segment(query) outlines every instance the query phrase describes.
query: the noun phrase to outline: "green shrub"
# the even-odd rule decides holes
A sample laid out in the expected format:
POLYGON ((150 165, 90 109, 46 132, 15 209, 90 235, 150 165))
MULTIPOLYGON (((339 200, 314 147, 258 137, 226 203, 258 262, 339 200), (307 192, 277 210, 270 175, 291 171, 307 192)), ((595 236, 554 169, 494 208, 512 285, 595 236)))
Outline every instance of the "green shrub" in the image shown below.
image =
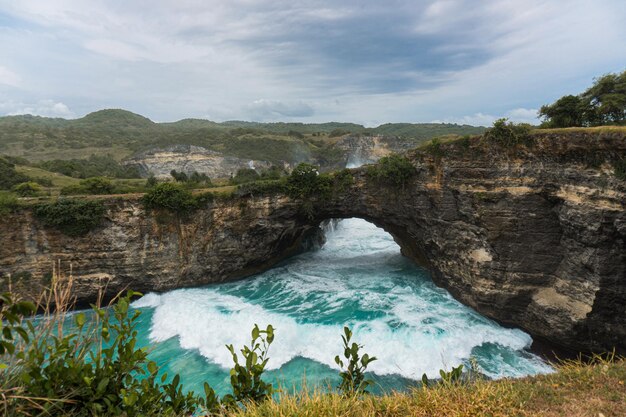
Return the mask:
POLYGON ((150 175, 146 181, 146 185, 145 183, 146 188, 151 188, 157 185, 158 183, 158 181, 154 175, 150 175))
POLYGON ((92 177, 80 181, 80 186, 89 194, 100 194, 98 195, 112 194, 115 188, 113 182, 107 178, 103 177, 92 177))
POLYGON ((408 159, 399 155, 395 154, 380 159, 377 164, 368 166, 367 172, 368 176, 376 181, 397 186, 404 186, 409 179, 416 174, 415 169, 408 159))
POLYGON ((30 178, 20 173, 15 170, 15 165, 4 158, 0 158, 0 189, 5 189, 7 190, 18 184, 30 181, 30 178))
POLYGON ((352 171, 349 169, 344 169, 335 173, 332 178, 333 178, 335 187, 338 191, 344 191, 349 188, 354 184, 354 177, 352 171))
POLYGON ((254 196, 268 196, 280 194, 284 194, 288 192, 287 183, 286 179, 281 179, 277 180, 266 180, 258 181, 242 184, 237 186, 236 194, 239 196, 245 196, 249 195, 254 196))
POLYGON ((515 124, 511 122, 507 122, 507 118, 502 118, 495 121, 492 128, 488 129, 484 136, 488 139, 506 148, 510 148, 519 145, 532 145, 531 126, 527 124, 515 124))
POLYGON ((184 395, 179 384, 179 376, 175 376, 171 382, 166 384, 167 374, 158 377, 159 369, 155 362, 149 360, 147 350, 137 347, 137 325, 141 311, 130 309, 130 298, 136 294, 130 291, 110 309, 93 308, 94 324, 89 327, 86 313, 82 312, 73 315, 73 325, 70 331, 60 332, 53 326, 28 324, 28 331, 25 336, 31 340, 16 356, 17 362, 13 372, 17 373, 15 381, 27 393, 27 397, 17 397, 11 404, 16 414, 71 415, 125 415, 130 416, 170 414, 174 415, 193 414, 198 408, 201 401, 191 392, 184 395))
POLYGON ((427 147, 426 150, 436 158, 439 159, 443 157, 443 151, 441 145, 441 140, 438 138, 433 138, 430 143, 427 147))
POLYGON ((42 191, 41 187, 37 182, 27 182, 21 183, 16 185, 11 189, 20 196, 25 197, 35 196, 42 191))
POLYGON ((178 184, 165 182, 158 184, 149 190, 143 197, 143 201, 147 209, 165 209, 179 213, 189 212, 197 208, 198 203, 190 191, 189 191, 178 184))
POLYGON ((234 362, 234 366, 231 370, 230 375, 231 384, 233 391, 232 395, 228 394, 223 397, 222 402, 231 407, 248 402, 253 402, 257 403, 271 398, 274 391, 273 385, 265 382, 261 379, 262 375, 269 360, 268 353, 270 346, 274 339, 274 330, 272 325, 268 325, 266 329, 261 331, 256 323, 251 333, 252 337, 250 347, 244 346, 240 351, 242 355, 242 362, 240 365, 238 357, 232 344, 226 346, 231 354, 234 362))
POLYGON ((34 215, 46 226, 55 228, 70 236, 80 236, 86 234, 101 224, 106 210, 102 202, 98 201, 91 201, 72 199, 60 199, 53 203, 40 204, 34 208, 34 215))
POLYGON ((19 205, 17 197, 13 194, 8 192, 0 191, 0 214, 5 214, 14 211, 19 205))
POLYGON ((347 367, 337 354, 335 361, 342 370, 340 373, 341 381, 338 387, 342 394, 346 396, 367 393, 367 387, 373 383, 373 381, 365 378, 365 372, 369 364, 378 359, 375 357, 371 357, 367 354, 359 355, 359 351, 363 346, 354 343, 350 344, 352 333, 348 327, 344 327, 344 334, 342 338, 344 346, 344 356, 347 361, 347 367))
MULTIPOLYGON (((29 316, 34 313, 36 309, 35 305, 29 302, 21 301, 19 302, 15 301, 10 293, 2 293, 0 296, 0 357, 6 353, 12 355, 15 351, 17 342, 19 338, 26 342, 30 339, 28 334, 22 323, 23 318, 29 316)), ((0 370, 4 369, 8 366, 0 361, 0 370)))
MULTIPOLYGON (((456 367, 453 367, 451 371, 447 371, 440 369, 439 373, 441 377, 440 383, 448 385, 454 384, 458 383, 462 381, 463 371, 464 365, 462 364, 456 367)), ((422 383, 424 387, 428 387, 434 385, 434 382, 429 380, 426 374, 422 374, 422 383)))
POLYGON ((288 194, 294 198, 304 198, 319 197, 324 198, 330 195, 332 188, 332 181, 329 175, 320 174, 318 167, 307 163, 301 163, 293 170, 287 181, 288 194))
POLYGON ((231 178, 230 182, 235 185, 243 184, 245 183, 257 181, 261 178, 255 169, 249 168, 242 168, 237 171, 235 176, 231 178))

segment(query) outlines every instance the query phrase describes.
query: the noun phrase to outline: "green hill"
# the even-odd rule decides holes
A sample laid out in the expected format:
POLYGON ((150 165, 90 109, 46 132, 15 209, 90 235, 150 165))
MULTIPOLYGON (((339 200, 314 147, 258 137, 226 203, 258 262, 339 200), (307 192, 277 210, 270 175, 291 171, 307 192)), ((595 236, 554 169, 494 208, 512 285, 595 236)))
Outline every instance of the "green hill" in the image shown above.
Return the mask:
POLYGON ((436 136, 452 134, 475 134, 483 132, 485 128, 447 124, 387 124, 374 128, 366 128, 360 124, 335 122, 323 123, 266 123, 239 121, 230 121, 219 123, 202 119, 186 119, 169 123, 156 123, 143 116, 122 109, 106 109, 91 113, 82 118, 71 120, 26 115, 0 117, 0 154, 23 157, 34 162, 61 159, 84 159, 93 155, 110 155, 118 161, 139 151, 182 144, 199 146, 235 157, 266 160, 275 163, 282 161, 297 162, 312 158, 325 161, 341 156, 333 146, 339 136, 348 134, 396 136, 417 144, 436 136))

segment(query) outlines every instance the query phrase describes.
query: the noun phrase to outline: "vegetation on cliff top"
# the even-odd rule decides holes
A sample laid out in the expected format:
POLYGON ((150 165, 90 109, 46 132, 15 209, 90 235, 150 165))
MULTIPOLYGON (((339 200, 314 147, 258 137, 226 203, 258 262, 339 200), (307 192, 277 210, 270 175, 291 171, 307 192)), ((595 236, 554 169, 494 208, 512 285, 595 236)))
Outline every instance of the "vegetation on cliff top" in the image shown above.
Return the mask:
POLYGON ((39 204, 34 207, 34 215, 47 227, 51 227, 57 229, 70 236, 81 236, 86 234, 101 224, 106 210, 102 201, 72 199, 60 199, 54 202, 39 204))
POLYGON ((579 95, 567 95, 560 98, 552 104, 542 106, 539 111, 539 116, 543 118, 542 127, 552 128, 567 127, 609 125, 613 124, 620 125, 626 124, 626 70, 618 74, 606 74, 594 80, 593 85, 579 95))

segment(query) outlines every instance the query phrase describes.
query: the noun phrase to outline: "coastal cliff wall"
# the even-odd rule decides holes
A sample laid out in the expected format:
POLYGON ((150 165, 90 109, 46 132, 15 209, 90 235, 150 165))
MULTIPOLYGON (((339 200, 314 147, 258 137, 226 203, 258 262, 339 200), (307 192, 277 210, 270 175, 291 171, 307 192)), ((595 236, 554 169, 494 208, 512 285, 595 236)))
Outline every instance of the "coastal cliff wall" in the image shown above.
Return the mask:
POLYGON ((499 147, 477 137, 406 153, 416 172, 402 187, 373 180, 366 167, 350 171, 354 180, 326 198, 314 198, 305 202, 282 195, 248 195, 213 201, 186 217, 146 211, 138 198, 111 198, 106 200, 107 214, 101 226, 85 236, 71 238, 55 230, 44 228, 27 208, 1 218, 0 274, 6 287, 10 274, 12 288, 24 294, 33 293, 49 278, 53 262, 59 259, 66 274, 71 263, 79 303, 92 302, 100 290, 110 295, 126 288, 142 291, 160 291, 240 278, 266 269, 303 249, 303 240, 319 239, 319 223, 330 218, 361 217, 378 225, 393 235, 406 256, 430 268, 435 282, 465 304, 502 323, 523 328, 533 335, 572 349, 591 350, 616 349, 626 353, 626 182, 615 175, 615 164, 626 159, 626 138, 623 132, 607 130, 534 134, 532 146, 499 147))

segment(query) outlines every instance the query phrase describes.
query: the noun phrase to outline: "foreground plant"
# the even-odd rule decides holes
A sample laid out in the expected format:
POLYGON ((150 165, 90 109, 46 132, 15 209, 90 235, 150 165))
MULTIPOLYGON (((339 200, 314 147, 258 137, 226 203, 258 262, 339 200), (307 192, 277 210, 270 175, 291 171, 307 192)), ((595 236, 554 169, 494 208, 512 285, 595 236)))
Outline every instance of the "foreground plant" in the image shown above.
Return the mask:
POLYGON ((241 365, 238 356, 232 344, 226 346, 230 352, 234 362, 234 366, 230 372, 231 385, 233 390, 233 394, 224 395, 222 401, 225 405, 231 408, 241 403, 251 402, 256 403, 264 401, 270 398, 275 391, 272 384, 264 382, 261 377, 269 360, 268 354, 269 348, 274 339, 274 330, 272 325, 268 325, 266 329, 261 331, 256 323, 251 333, 252 338, 249 346, 245 346, 240 350, 243 358, 241 365))
POLYGON ((348 327, 344 327, 344 334, 342 338, 344 346, 344 356, 347 361, 346 367, 338 354, 335 358, 335 362, 341 367, 342 371, 340 372, 341 382, 338 387, 341 393, 346 396, 350 396, 367 393, 367 387, 374 383, 369 379, 365 379, 365 372, 369 364, 377 359, 376 357, 370 357, 367 353, 360 357, 358 352, 363 346, 354 343, 350 344, 352 333, 348 327))

